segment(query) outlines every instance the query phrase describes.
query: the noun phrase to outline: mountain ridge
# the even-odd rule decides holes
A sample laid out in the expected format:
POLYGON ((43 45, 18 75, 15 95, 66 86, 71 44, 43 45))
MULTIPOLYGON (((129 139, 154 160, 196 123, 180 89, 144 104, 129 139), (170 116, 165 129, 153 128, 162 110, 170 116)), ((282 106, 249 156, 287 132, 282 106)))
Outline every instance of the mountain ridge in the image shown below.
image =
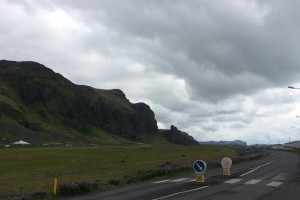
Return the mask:
POLYGON ((209 141, 205 142, 203 141, 199 142, 200 144, 205 145, 223 146, 247 146, 247 143, 241 140, 234 140, 232 141, 209 141))
POLYGON ((109 90, 96 89, 89 86, 77 85, 73 83, 59 74, 41 64, 29 61, 25 62, 20 62, 1 60, 0 65, 1 69, 0 74, 0 80, 1 84, 0 91, 1 98, 0 104, 1 116, 0 120, 8 119, 8 121, 15 121, 20 125, 35 131, 37 130, 49 132, 45 126, 42 126, 44 121, 53 121, 64 127, 70 128, 78 132, 85 132, 88 126, 93 126, 122 137, 132 140, 140 140, 142 132, 158 132, 157 124, 154 113, 149 106, 143 103, 131 104, 121 90, 117 89, 109 90))
MULTIPOLYGON (((106 143, 102 141, 114 141, 116 138, 122 142, 126 143, 132 141, 143 142, 143 134, 148 133, 155 135, 159 134, 157 123, 155 118, 155 114, 147 104, 141 102, 132 104, 127 98, 125 94, 122 90, 118 89, 107 90, 99 89, 84 85, 77 85, 52 70, 37 62, 27 61, 20 62, 14 61, 0 60, 0 136, 9 141, 18 139, 31 140, 38 143, 62 141, 92 143, 106 143)), ((188 138, 185 143, 189 143, 194 138, 185 136, 188 138)))

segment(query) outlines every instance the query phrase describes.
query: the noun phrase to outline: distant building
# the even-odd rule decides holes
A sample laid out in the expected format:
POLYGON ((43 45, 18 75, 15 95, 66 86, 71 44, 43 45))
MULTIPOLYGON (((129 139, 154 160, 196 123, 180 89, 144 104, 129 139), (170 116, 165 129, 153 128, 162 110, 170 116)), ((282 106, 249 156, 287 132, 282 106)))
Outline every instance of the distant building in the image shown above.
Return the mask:
POLYGON ((275 144, 271 146, 271 149, 278 150, 291 150, 292 148, 286 145, 280 144, 275 144))
POLYGON ((272 144, 272 149, 284 150, 285 149, 284 145, 280 144, 274 144, 273 146, 272 144))
POLYGON ((14 145, 27 145, 31 144, 22 140, 12 143, 14 145))
POLYGON ((285 146, 287 146, 293 148, 300 148, 300 141, 293 141, 295 142, 286 143, 285 146))

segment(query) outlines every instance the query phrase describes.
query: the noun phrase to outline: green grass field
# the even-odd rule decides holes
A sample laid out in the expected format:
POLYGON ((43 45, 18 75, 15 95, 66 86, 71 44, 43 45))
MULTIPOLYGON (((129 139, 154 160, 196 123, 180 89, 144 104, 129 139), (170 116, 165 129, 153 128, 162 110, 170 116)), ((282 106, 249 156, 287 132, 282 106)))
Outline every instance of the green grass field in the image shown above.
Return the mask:
MULTIPOLYGON (((170 145, 160 146, 143 145, 137 146, 117 146, 81 147, 67 147, 11 148, 4 148, 0 149, 0 192, 30 192, 36 190, 45 190, 49 192, 52 190, 54 177, 58 177, 58 181, 70 181, 93 180, 98 180, 102 183, 112 179, 121 179, 126 175, 134 174, 138 170, 146 170, 155 168, 167 162, 191 162, 197 159, 212 159, 227 156, 232 157, 237 155, 237 152, 233 149, 225 147, 185 146, 170 145)), ((191 173, 193 171, 191 166, 191 173)))

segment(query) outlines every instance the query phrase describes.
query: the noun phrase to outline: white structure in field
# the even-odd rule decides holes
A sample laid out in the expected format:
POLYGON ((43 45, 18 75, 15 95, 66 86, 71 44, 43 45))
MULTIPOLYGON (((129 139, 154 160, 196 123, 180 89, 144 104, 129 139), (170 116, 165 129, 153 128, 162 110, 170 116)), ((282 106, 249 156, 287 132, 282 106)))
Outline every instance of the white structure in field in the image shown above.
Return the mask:
POLYGON ((12 143, 14 145, 27 145, 31 144, 22 140, 12 143))
POLYGON ((293 141, 295 142, 286 143, 285 146, 293 148, 300 148, 300 141, 293 141))
POLYGON ((272 144, 272 149, 277 149, 284 150, 285 149, 284 145, 280 144, 274 144, 273 146, 272 144))

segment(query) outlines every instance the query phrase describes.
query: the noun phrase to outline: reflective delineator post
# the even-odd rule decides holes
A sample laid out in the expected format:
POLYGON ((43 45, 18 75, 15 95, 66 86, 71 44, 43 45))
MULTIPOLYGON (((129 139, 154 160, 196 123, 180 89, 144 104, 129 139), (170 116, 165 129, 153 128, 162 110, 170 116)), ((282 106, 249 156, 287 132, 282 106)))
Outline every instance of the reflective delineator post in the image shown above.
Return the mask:
POLYGON ((54 178, 54 186, 53 195, 55 196, 57 193, 57 178, 54 178))
POLYGON ((201 183, 205 182, 205 180, 204 173, 196 173, 196 182, 203 182, 201 183))
POLYGON ((229 168, 223 168, 223 175, 226 176, 230 176, 231 175, 230 170, 229 168))
POLYGON ((221 164, 223 169, 223 175, 225 176, 229 176, 231 175, 230 170, 230 169, 232 165, 232 160, 230 158, 226 157, 221 160, 221 164))

